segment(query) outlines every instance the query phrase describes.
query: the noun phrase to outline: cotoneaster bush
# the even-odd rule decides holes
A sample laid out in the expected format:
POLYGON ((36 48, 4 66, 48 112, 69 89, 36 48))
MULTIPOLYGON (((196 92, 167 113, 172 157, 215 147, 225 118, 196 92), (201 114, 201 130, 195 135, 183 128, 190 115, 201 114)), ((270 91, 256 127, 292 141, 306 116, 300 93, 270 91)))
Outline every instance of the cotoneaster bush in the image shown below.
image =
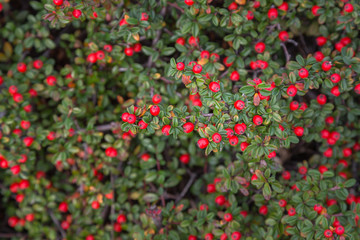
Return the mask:
POLYGON ((354 0, 262 0, 258 1, 242 0, 229 1, 209 0, 72 0, 13 1, 1 0, 0 5, 0 197, 0 239, 83 239, 87 240, 114 239, 228 240, 250 239, 360 239, 359 219, 360 211, 359 175, 360 143, 360 65, 359 50, 360 4, 354 0))

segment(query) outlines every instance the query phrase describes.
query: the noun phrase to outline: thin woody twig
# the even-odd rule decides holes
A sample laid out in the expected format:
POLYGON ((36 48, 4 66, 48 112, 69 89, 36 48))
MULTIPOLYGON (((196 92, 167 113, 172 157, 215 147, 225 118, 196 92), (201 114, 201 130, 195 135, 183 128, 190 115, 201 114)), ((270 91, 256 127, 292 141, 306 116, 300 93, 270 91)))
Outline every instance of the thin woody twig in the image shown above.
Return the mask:
POLYGON ((194 173, 190 173, 190 178, 186 185, 183 189, 179 196, 176 198, 175 203, 179 202, 186 194, 192 185, 194 181, 195 180, 197 175, 194 173))
POLYGON ((62 229, 61 225, 58 220, 53 213, 51 209, 48 209, 48 212, 50 216, 56 227, 60 233, 63 239, 66 238, 66 234, 64 230, 62 229))

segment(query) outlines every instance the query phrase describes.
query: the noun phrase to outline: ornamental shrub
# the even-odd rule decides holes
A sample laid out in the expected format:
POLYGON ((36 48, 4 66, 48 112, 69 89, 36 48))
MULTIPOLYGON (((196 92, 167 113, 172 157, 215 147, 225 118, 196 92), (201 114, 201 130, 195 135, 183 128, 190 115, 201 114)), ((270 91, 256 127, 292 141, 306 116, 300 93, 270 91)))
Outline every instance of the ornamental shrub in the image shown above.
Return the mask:
POLYGON ((45 0, 38 1, 0 0, 0 239, 143 240, 280 239, 360 239, 359 219, 360 209, 359 179, 360 145, 360 55, 359 51, 360 5, 356 0, 126 0, 45 0))

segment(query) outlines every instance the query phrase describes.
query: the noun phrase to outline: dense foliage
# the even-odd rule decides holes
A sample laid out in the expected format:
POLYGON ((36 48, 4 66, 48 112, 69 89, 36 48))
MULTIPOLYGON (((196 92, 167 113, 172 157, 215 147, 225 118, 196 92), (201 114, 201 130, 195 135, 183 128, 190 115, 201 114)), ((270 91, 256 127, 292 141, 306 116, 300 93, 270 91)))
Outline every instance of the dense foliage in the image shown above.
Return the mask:
POLYGON ((360 5, 356 0, 133 0, 44 0, 38 1, 0 0, 0 239, 123 239, 220 240, 257 239, 360 239, 359 217, 360 213, 359 175, 360 151, 360 55, 359 51, 360 5))

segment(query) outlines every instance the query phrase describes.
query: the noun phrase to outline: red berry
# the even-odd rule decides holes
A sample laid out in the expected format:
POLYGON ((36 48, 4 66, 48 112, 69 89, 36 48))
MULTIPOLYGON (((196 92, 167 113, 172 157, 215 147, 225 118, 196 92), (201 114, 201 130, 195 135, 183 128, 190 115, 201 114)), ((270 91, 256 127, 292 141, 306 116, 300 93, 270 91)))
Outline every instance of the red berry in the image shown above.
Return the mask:
POLYGON ((332 157, 333 151, 331 148, 329 148, 324 152, 324 156, 329 158, 332 157))
POLYGON ((237 110, 241 110, 245 107, 245 103, 241 100, 237 100, 236 102, 235 100, 234 106, 237 110))
POLYGON ((219 92, 220 90, 220 84, 216 82, 211 82, 209 85, 209 89, 213 92, 219 92))
POLYGON ((178 62, 176 66, 177 70, 181 71, 184 70, 185 66, 185 64, 181 62, 179 62, 179 64, 178 62))
POLYGON ((273 151, 268 154, 268 158, 272 158, 276 157, 276 153, 277 152, 273 151))
POLYGON ((299 105, 300 104, 296 101, 292 101, 290 104, 290 110, 294 111, 298 109, 299 105))
POLYGON ((169 125, 164 125, 162 128, 162 134, 166 136, 167 136, 171 133, 169 133, 171 126, 169 125))
POLYGON ((295 127, 294 130, 295 135, 300 136, 298 137, 303 136, 304 131, 303 127, 297 126, 299 127, 295 127))
POLYGON ((303 79, 303 78, 307 78, 309 74, 307 69, 303 68, 302 68, 298 71, 299 77, 303 79))
POLYGON ((185 45, 185 39, 183 37, 179 37, 176 41, 176 44, 183 45, 185 45))
POLYGON ((231 239, 234 240, 240 240, 242 236, 240 232, 236 231, 237 232, 233 232, 231 236, 231 239))
POLYGON ((156 105, 153 105, 150 109, 150 114, 154 116, 157 116, 160 112, 160 107, 156 105))
POLYGON ((283 131, 285 130, 283 126, 279 124, 279 128, 282 132, 283 131))
POLYGON ((19 220, 18 218, 14 216, 15 217, 10 217, 8 220, 8 224, 10 227, 14 227, 18 224, 19 220))
POLYGON ((237 136, 233 136, 229 138, 229 142, 231 146, 236 146, 237 145, 239 140, 237 136))
POLYGON ((63 4, 63 0, 53 0, 53 3, 58 6, 62 5, 63 4))
POLYGON ((350 37, 344 37, 339 41, 345 46, 351 43, 352 41, 350 37))
POLYGON ((199 148, 202 149, 206 148, 207 147, 209 143, 208 139, 204 138, 200 138, 202 139, 199 139, 197 143, 199 148))
POLYGON ((105 151, 106 156, 111 157, 116 157, 117 155, 118 154, 116 149, 112 147, 108 147, 105 151))
POLYGON ((126 47, 124 50, 125 55, 129 56, 133 56, 134 52, 134 51, 132 47, 126 47))
POLYGON ((91 63, 95 63, 97 60, 96 53, 92 53, 88 55, 87 60, 88 61, 91 63))
POLYGON ((319 10, 322 8, 316 5, 312 7, 312 14, 315 16, 319 16, 320 14, 318 13, 318 9, 319 10))
POLYGON ((315 211, 320 214, 323 208, 323 206, 319 204, 315 204, 314 207, 314 211, 315 211))
POLYGON ((97 60, 101 60, 104 59, 105 55, 103 51, 100 50, 95 53, 96 55, 97 60))
POLYGON ((344 157, 348 157, 352 155, 352 150, 349 148, 345 148, 342 150, 343 156, 344 157))
POLYGON ((193 71, 196 75, 197 74, 201 73, 202 69, 202 66, 199 64, 195 64, 193 67, 193 71))
POLYGON ((194 3, 194 1, 192 0, 184 0, 184 3, 189 6, 192 6, 194 3))
POLYGON ((322 67, 323 71, 329 71, 331 69, 332 65, 329 61, 326 61, 322 63, 322 67))
POLYGON ((322 61, 324 57, 323 53, 319 51, 318 51, 314 53, 314 57, 318 63, 319 62, 322 61))
POLYGON ((67 212, 68 210, 68 204, 66 202, 62 202, 60 203, 58 208, 60 212, 67 212))
POLYGON ((57 80, 55 76, 48 76, 46 79, 47 84, 50 86, 54 86, 56 84, 57 80))
POLYGON ((221 206, 225 204, 226 200, 226 198, 222 195, 220 195, 215 198, 215 203, 221 206))
POLYGON ((288 171, 284 171, 282 174, 282 178, 285 180, 290 180, 291 176, 290 172, 288 171))
POLYGON ((235 133, 240 135, 244 133, 246 131, 247 127, 245 123, 240 123, 242 124, 236 124, 234 127, 235 133))
POLYGON ((290 85, 287 89, 287 93, 289 96, 294 97, 295 96, 297 92, 297 88, 293 85, 290 85))
POLYGON ((291 207, 293 208, 288 209, 288 214, 289 216, 293 216, 297 213, 296 212, 295 208, 291 207))
POLYGON ((193 47, 198 46, 199 40, 199 38, 197 37, 191 36, 188 40, 188 42, 190 46, 195 46, 193 47))
POLYGON ((233 217, 231 213, 228 213, 224 214, 224 220, 228 222, 229 222, 233 220, 233 217))
POLYGON ((192 235, 189 235, 188 240, 197 240, 196 236, 192 235))
POLYGON ((117 218, 117 222, 120 224, 124 223, 128 220, 127 219, 125 214, 119 214, 117 218))
POLYGON ((285 207, 287 205, 287 201, 283 199, 281 199, 278 204, 279 204, 280 207, 285 207))
POLYGON ((30 137, 25 137, 23 140, 24 143, 26 147, 30 147, 32 144, 34 140, 34 138, 30 137))
POLYGON ((65 220, 61 223, 61 227, 65 230, 67 230, 70 226, 70 224, 65 220))
POLYGON ((31 126, 31 123, 28 121, 22 120, 20 124, 21 127, 26 130, 27 129, 31 126))
POLYGON ((287 41, 289 38, 289 36, 287 32, 285 31, 281 31, 279 34, 279 39, 282 41, 287 41))
POLYGON ((56 137, 56 133, 54 132, 49 132, 48 136, 47 134, 47 138, 49 141, 53 141, 56 137))
POLYGON ((142 120, 141 119, 138 123, 139 128, 142 129, 146 129, 148 125, 147 123, 142 120))
POLYGON ((141 159, 146 162, 147 161, 152 157, 147 153, 145 153, 141 155, 141 159))
POLYGON ((80 17, 82 13, 81 10, 77 9, 74 9, 72 13, 72 14, 75 18, 79 18, 80 17))
POLYGON ((246 142, 242 142, 240 145, 241 151, 245 151, 245 150, 249 145, 250 144, 246 142))
POLYGON ((328 171, 328 168, 326 166, 322 165, 318 167, 320 168, 318 169, 321 174, 322 174, 327 171, 328 171))
POLYGON ((159 104, 160 103, 162 99, 161 95, 157 94, 155 94, 152 99, 152 102, 155 104, 159 104))
POLYGON ((25 217, 25 220, 29 222, 32 222, 34 220, 35 216, 33 213, 29 213, 31 214, 27 214, 25 217))
POLYGON ((278 12, 276 8, 272 8, 268 10, 268 17, 271 21, 276 19, 278 16, 278 12))
POLYGON ((206 240, 213 240, 214 236, 212 233, 207 233, 204 238, 206 240))
POLYGON ((266 47, 265 43, 261 42, 260 42, 256 44, 255 47, 255 51, 258 53, 263 53, 266 47))
POLYGON ((21 169, 19 165, 16 165, 10 168, 10 169, 13 175, 15 175, 19 174, 21 169))
POLYGON ((231 67, 233 63, 234 62, 228 62, 228 57, 225 57, 223 61, 224 65, 227 67, 231 67))
POLYGON ((104 45, 104 47, 103 47, 106 52, 112 52, 113 47, 111 46, 113 45, 104 45))
POLYGON ((26 72, 27 68, 26 64, 24 63, 18 63, 17 66, 17 70, 22 73, 26 72))
POLYGON ((335 230, 335 233, 338 235, 343 235, 345 231, 344 227, 340 225, 341 226, 337 226, 335 230))
POLYGON ((142 13, 141 14, 141 19, 139 20, 143 21, 147 21, 149 18, 148 14, 144 12, 142 13))
POLYGON ((228 7, 229 12, 230 11, 235 10, 239 7, 238 6, 236 2, 232 2, 228 7))
POLYGON ((254 16, 253 12, 249 10, 247 14, 247 16, 246 16, 249 21, 253 19, 254 17, 254 16))
POLYGON ((100 203, 97 201, 93 201, 91 204, 92 208, 94 209, 98 209, 100 207, 100 203))
POLYGON ((208 193, 212 193, 216 192, 216 188, 215 184, 211 184, 213 183, 207 185, 207 191, 208 193))
POLYGON ((183 129, 185 133, 191 133, 194 129, 194 124, 190 122, 188 122, 183 125, 183 129))
POLYGON ((334 83, 338 83, 341 79, 341 76, 339 74, 335 73, 330 76, 330 80, 334 83))
POLYGON ((122 231, 122 227, 121 224, 120 224, 116 222, 113 224, 113 228, 115 232, 121 232, 122 231))
POLYGON ((330 134, 330 133, 327 129, 323 129, 320 133, 321 138, 325 139, 329 138, 330 134))
POLYGON ((333 236, 333 234, 331 230, 325 230, 324 232, 324 236, 327 238, 329 238, 333 236))
POLYGON ((35 60, 33 63, 33 67, 36 69, 41 69, 43 65, 43 62, 40 60, 35 60))
POLYGON ((326 103, 327 99, 327 97, 323 94, 321 94, 317 96, 317 100, 318 104, 323 105, 326 103))
POLYGON ((339 86, 335 86, 331 89, 331 93, 335 96, 337 97, 341 95, 340 94, 339 86))
POLYGON ((268 209, 266 205, 264 205, 260 207, 259 210, 259 214, 264 215, 264 216, 267 215, 268 211, 268 209))
POLYGON ((316 42, 318 46, 322 46, 326 44, 327 40, 328 39, 323 36, 320 36, 316 38, 316 42))
POLYGON ((236 71, 236 70, 232 72, 230 76, 230 80, 235 81, 239 81, 240 77, 239 73, 236 71))
POLYGON ((222 136, 218 133, 214 133, 212 136, 212 138, 213 142, 218 143, 220 143, 222 139, 222 136))
POLYGON ((345 12, 349 13, 353 12, 354 8, 352 4, 351 3, 347 3, 346 5, 345 3, 344 10, 345 12))
POLYGON ((343 47, 344 47, 344 44, 340 42, 336 43, 335 44, 335 49, 340 52, 341 52, 343 47))
POLYGON ((234 136, 234 131, 232 129, 228 128, 226 129, 225 129, 227 133, 226 132, 227 138, 233 137, 231 136, 234 136))
POLYGON ((256 125, 261 125, 263 122, 263 118, 261 116, 257 115, 256 114, 253 118, 253 123, 256 125))
POLYGON ((129 113, 125 112, 124 112, 121 117, 122 119, 122 121, 127 122, 127 119, 129 115, 129 113))

